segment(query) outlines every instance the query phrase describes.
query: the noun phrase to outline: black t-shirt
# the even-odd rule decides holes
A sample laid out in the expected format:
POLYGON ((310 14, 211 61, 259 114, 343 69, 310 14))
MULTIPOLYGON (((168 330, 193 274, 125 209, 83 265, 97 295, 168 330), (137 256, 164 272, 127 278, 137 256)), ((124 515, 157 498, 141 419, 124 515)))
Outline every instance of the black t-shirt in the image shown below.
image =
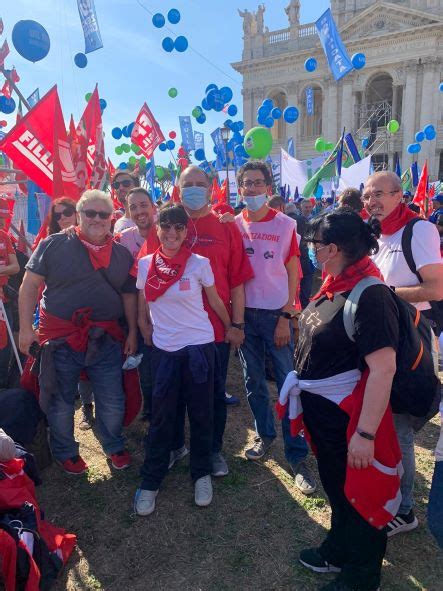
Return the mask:
POLYGON ((325 296, 311 302, 302 312, 299 321, 300 333, 295 354, 295 369, 301 379, 323 379, 347 371, 364 366, 363 357, 384 347, 391 347, 397 350, 399 337, 399 317, 393 294, 387 286, 375 285, 367 288, 360 297, 355 318, 355 343, 348 338, 345 330, 343 318, 343 309, 346 299, 350 292, 335 295, 332 301, 325 296))
POLYGON ((46 278, 41 303, 44 309, 51 314, 67 320, 71 319, 74 312, 81 308, 88 307, 92 308, 91 319, 99 321, 116 320, 122 317, 124 312, 121 293, 136 293, 135 279, 129 275, 133 262, 133 257, 125 247, 113 242, 109 268, 101 270, 94 270, 87 249, 78 238, 59 233, 52 235, 40 242, 26 266, 27 269, 46 278))

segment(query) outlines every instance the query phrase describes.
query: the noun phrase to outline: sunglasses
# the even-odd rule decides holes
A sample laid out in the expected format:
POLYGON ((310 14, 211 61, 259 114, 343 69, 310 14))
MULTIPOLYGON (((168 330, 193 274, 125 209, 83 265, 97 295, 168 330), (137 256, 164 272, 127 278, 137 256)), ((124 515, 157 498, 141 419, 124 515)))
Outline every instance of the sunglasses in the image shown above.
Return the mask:
POLYGON ((61 216, 67 217, 71 217, 75 212, 75 208, 71 206, 67 206, 63 211, 59 212, 55 212, 53 213, 53 217, 55 221, 59 221, 63 217, 61 216))
POLYGON ((173 228, 176 232, 181 232, 185 230, 187 226, 185 224, 181 223, 172 224, 170 223, 159 223, 161 230, 165 231, 169 231, 173 228))
POLYGON ((120 186, 127 188, 131 187, 133 184, 131 180, 125 180, 120 182, 118 181, 113 182, 111 186, 112 186, 113 189, 118 190, 120 186))
POLYGON ((82 210, 81 213, 84 213, 86 217, 92 219, 97 217, 97 216, 102 220, 106 220, 110 218, 111 214, 110 212, 98 211, 92 209, 88 209, 86 210, 82 210))

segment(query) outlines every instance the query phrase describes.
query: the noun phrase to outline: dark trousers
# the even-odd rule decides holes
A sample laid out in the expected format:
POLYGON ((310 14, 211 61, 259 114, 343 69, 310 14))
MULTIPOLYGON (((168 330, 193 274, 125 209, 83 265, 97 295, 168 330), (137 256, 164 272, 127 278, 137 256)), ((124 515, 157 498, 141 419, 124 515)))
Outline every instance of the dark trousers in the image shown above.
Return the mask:
MULTIPOLYGON (((224 343, 215 343, 214 393, 214 421, 212 451, 216 454, 222 450, 223 440, 227 417, 227 412, 225 398, 226 383, 230 352, 230 344, 224 343)), ((184 444, 185 438, 185 403, 182 396, 179 401, 178 406, 174 438, 172 450, 180 449, 184 444)))
MULTIPOLYGON (((10 340, 9 334, 7 334, 7 342, 5 347, 0 350, 0 388, 8 388, 9 384, 10 370, 12 357, 12 344, 10 340)), ((12 332, 13 328, 12 320, 13 322, 12 306, 11 302, 4 303, 5 310, 12 332)))
POLYGON ((312 291, 313 278, 313 274, 311 273, 303 276, 300 282, 300 302, 303 310, 309 303, 312 291))
POLYGON ((318 395, 302 392, 303 418, 317 452, 318 469, 321 481, 329 500, 332 512, 331 527, 319 550, 324 559, 334 565, 343 568, 338 578, 355 591, 374 591, 379 587, 382 563, 386 548, 387 539, 386 528, 379 530, 372 526, 351 506, 344 493, 347 458, 347 450, 346 431, 349 420, 348 415, 332 402, 318 395))
POLYGON ((149 417, 151 415, 152 399, 152 387, 153 389, 151 366, 151 359, 152 347, 145 344, 139 332, 138 354, 139 353, 143 354, 142 360, 138 368, 141 389, 143 397, 143 407, 142 414, 149 417))
POLYGON ((212 460, 211 453, 213 430, 213 403, 215 348, 214 343, 198 346, 206 360, 207 370, 205 381, 197 380, 191 366, 191 346, 172 353, 153 347, 151 355, 151 365, 153 384, 152 407, 152 416, 150 426, 145 438, 145 458, 140 473, 142 477, 141 488, 147 490, 157 490, 168 471, 170 452, 173 447, 174 433, 178 404, 181 396, 187 408, 190 427, 190 466, 191 476, 194 482, 212 472, 212 460))

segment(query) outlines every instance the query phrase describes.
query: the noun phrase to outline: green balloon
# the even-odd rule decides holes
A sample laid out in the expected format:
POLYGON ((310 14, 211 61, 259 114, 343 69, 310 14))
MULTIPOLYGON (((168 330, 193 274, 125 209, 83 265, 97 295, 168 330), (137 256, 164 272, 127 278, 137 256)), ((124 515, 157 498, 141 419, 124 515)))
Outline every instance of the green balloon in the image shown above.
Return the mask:
POLYGON ((124 152, 123 151, 121 146, 117 146, 115 149, 115 153, 118 155, 120 155, 124 152))
POLYGON ((319 137, 315 142, 315 150, 318 152, 322 152, 326 151, 326 143, 324 138, 323 137, 319 137))
POLYGON ((272 148, 273 144, 272 136, 269 130, 262 127, 255 127, 247 132, 244 139, 244 148, 250 157, 257 159, 263 159, 269 154, 272 148))
POLYGON ((86 102, 88 102, 90 99, 92 95, 92 93, 90 92, 86 94, 85 97, 86 102))
POLYGON ((335 148, 335 144, 333 143, 326 143, 325 146, 325 151, 331 151, 335 148))
POLYGON ((141 156, 140 160, 140 164, 146 164, 147 160, 145 156, 141 156))
POLYGON ((140 147, 137 145, 133 143, 132 142, 131 147, 132 151, 136 154, 139 154, 141 151, 140 147))
POLYGON ((178 94, 178 93, 177 89, 172 87, 172 88, 169 89, 168 94, 170 98, 176 98, 178 94))
POLYGON ((195 118, 197 118, 201 116, 203 112, 201 108, 201 107, 196 106, 192 111, 192 116, 195 118))
POLYGON ((121 145, 123 152, 128 153, 131 151, 131 146, 129 144, 125 143, 121 145))
POLYGON ((137 162, 137 160, 135 156, 130 156, 132 157, 129 157, 128 161, 131 165, 135 166, 137 162))
POLYGON ((394 119, 388 122, 387 128, 389 132, 389 133, 393 134, 397 133, 400 127, 400 125, 398 121, 394 119))
POLYGON ((164 168, 160 166, 156 166, 155 169, 155 173, 158 179, 160 180, 164 177, 165 173, 164 168))

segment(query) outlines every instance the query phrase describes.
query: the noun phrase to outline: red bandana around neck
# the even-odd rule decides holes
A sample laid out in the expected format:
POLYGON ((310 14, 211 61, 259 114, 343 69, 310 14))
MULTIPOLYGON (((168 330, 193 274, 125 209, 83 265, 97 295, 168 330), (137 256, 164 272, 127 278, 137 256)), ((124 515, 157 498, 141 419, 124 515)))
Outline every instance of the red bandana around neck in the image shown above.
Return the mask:
POLYGON ((110 234, 107 238, 105 243, 101 245, 92 244, 78 226, 75 229, 77 237, 86 248, 91 262, 95 270, 102 268, 108 268, 110 263, 112 252, 113 237, 110 234))
POLYGON ((335 294, 352 290, 359 281, 365 277, 370 276, 376 277, 383 280, 383 276, 378 268, 367 255, 355 263, 347 267, 338 275, 334 278, 331 274, 327 276, 319 291, 311 300, 315 300, 325 295, 331 300, 335 294))
POLYGON ((402 228, 411 220, 418 216, 403 203, 401 203, 381 222, 382 234, 385 235, 391 235, 393 234, 402 228))
POLYGON ((154 301, 163 294, 175 283, 180 280, 183 275, 187 262, 192 253, 188 248, 183 245, 173 257, 167 257, 162 251, 160 246, 153 255, 150 266, 148 270, 145 288, 145 293, 146 301, 154 301))

